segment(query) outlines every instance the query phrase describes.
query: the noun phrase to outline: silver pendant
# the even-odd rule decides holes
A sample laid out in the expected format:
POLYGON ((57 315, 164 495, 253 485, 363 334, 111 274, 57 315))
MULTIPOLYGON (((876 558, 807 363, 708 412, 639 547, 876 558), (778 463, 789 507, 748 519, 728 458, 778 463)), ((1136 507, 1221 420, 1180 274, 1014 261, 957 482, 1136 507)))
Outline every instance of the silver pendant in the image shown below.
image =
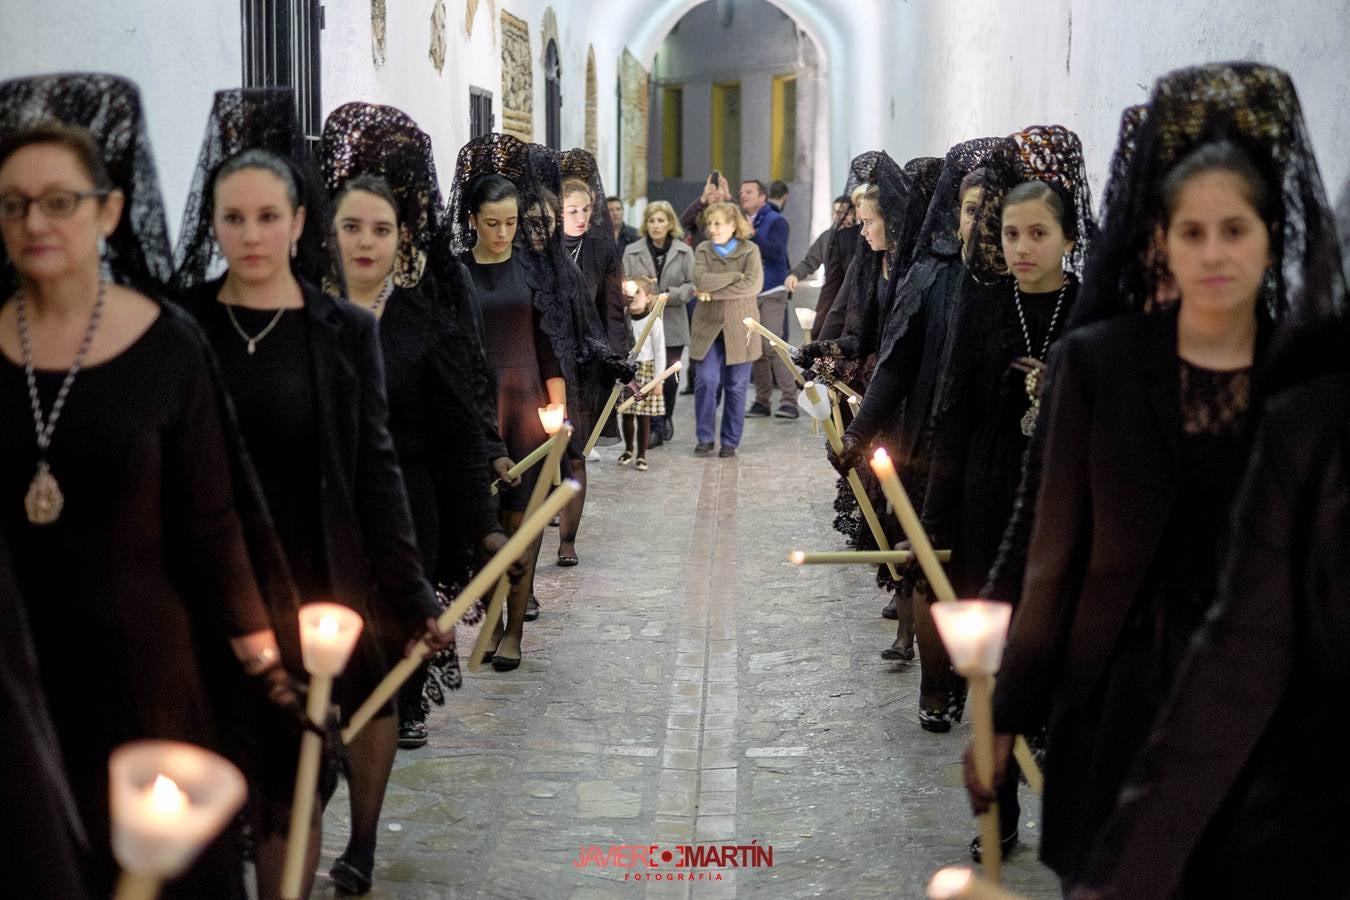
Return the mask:
POLYGON ((64 496, 46 460, 39 462, 36 473, 25 496, 25 508, 28 520, 35 525, 48 525, 54 523, 60 516, 64 503, 64 496))
POLYGON ((1020 427, 1023 435, 1029 437, 1034 434, 1038 416, 1039 408, 1039 399, 1032 400, 1032 404, 1021 419, 1020 427))
POLYGON ((255 352, 256 346, 255 340, 250 339, 247 344, 247 353, 252 356, 255 352))
POLYGON ((1031 405, 1022 418, 1020 424, 1022 435, 1029 437, 1033 435, 1036 425, 1040 408, 1039 385, 1039 370, 1033 368, 1026 376, 1024 386, 1031 405))

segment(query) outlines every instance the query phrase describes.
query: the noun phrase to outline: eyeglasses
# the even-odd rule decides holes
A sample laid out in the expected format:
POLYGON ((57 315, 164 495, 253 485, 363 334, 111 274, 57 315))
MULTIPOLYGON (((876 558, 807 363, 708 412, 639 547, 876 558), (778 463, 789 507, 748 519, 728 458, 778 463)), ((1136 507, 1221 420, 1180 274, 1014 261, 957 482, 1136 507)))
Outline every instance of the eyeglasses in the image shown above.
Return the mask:
POLYGON ((94 197, 103 198, 109 194, 109 190, 95 189, 81 192, 73 191, 53 191, 36 198, 18 194, 8 194, 0 197, 0 221, 19 221, 27 218, 30 206, 35 203, 47 219, 65 219, 73 215, 83 199, 94 197))

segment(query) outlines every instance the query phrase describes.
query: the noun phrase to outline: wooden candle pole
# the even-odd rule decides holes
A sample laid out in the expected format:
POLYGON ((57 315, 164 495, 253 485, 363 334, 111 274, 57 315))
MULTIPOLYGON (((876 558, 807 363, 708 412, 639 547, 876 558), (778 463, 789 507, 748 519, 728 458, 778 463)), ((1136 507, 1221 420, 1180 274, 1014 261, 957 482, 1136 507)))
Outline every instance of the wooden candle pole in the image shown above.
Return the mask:
MULTIPOLYGON (((968 703, 972 718, 974 760, 977 776, 982 786, 992 791, 993 787, 994 753, 993 749, 992 676, 983 674, 968 675, 968 703)), ((982 868, 989 881, 996 885, 1001 882, 1001 837, 998 816, 998 806, 995 801, 980 818, 982 868)))
MULTIPOLYGON (((789 554, 789 561, 795 565, 839 565, 862 564, 868 565, 891 564, 903 565, 909 563, 913 557, 912 551, 906 550, 876 551, 841 551, 809 552, 797 550, 789 554)), ((950 560, 950 551, 937 551, 939 559, 945 561, 950 560)))
POLYGON ((624 414, 643 398, 649 395, 667 379, 680 371, 682 367, 682 361, 677 361, 658 374, 649 382, 641 387, 637 397, 630 397, 620 404, 617 410, 618 414, 624 414))
POLYGON ((150 874, 123 871, 120 876, 115 889, 114 900, 154 900, 159 896, 161 885, 160 879, 150 874))
POLYGON ((793 375, 799 387, 805 384, 801 369, 793 362, 791 354, 796 349, 752 317, 745 317, 742 322, 749 330, 759 334, 768 340, 793 375))
MULTIPOLYGON (((307 729, 303 734, 293 796, 292 812, 281 884, 281 897, 285 900, 299 900, 302 893, 308 845, 313 835, 313 816, 323 738, 307 729)), ((311 675, 308 686, 306 713, 310 720, 321 726, 326 722, 333 678, 325 675, 311 675)))
MULTIPOLYGON (((469 663, 470 670, 475 672, 479 669, 487 644, 500 620, 503 607, 511 586, 509 576, 504 574, 499 578, 485 613, 484 622, 474 646, 469 663)), ((560 472, 560 464, 572 432, 570 425, 565 425, 549 438, 546 465, 556 472, 560 472)), ((528 520, 544 501, 548 493, 548 482, 542 477, 536 480, 521 521, 528 520)))
MULTIPOLYGON (((878 547, 888 547, 889 543, 875 510, 855 469, 850 469, 846 477, 864 518, 878 547)), ((825 419, 824 425, 829 442, 836 455, 844 453, 841 435, 831 420, 825 419)), ((888 561, 887 567, 893 579, 899 581, 901 576, 894 563, 888 561)))
MULTIPOLYGON (((485 593, 494 586, 514 561, 524 554, 553 517, 580 491, 580 484, 569 479, 550 495, 532 517, 527 518, 507 543, 474 577, 461 593, 436 621, 443 632, 454 626, 485 593)), ((397 663, 353 715, 343 733, 343 741, 348 744, 419 667, 431 648, 423 641, 419 641, 412 653, 397 663)))
MULTIPOLYGON (((583 457, 589 457, 597 442, 604 426, 618 401, 623 385, 616 382, 597 420, 582 452, 583 457)), ((665 295, 659 295, 653 308, 630 353, 630 358, 636 355, 645 343, 656 321, 660 319, 668 299, 665 295)))
MULTIPOLYGON (((954 591, 939 561, 889 458, 879 450, 872 465, 912 547, 917 554, 922 568, 936 599, 941 603, 956 600, 954 591)), ((1040 793, 1043 788, 1043 776, 1032 755, 1024 737, 1016 736, 1013 749, 1033 791, 1040 793)))
MULTIPOLYGON (((511 479, 518 478, 546 456, 552 444, 551 438, 541 444, 520 461, 516 463, 508 470, 507 477, 511 479)), ((495 496, 499 493, 504 482, 504 478, 497 478, 490 486, 490 493, 495 496)))

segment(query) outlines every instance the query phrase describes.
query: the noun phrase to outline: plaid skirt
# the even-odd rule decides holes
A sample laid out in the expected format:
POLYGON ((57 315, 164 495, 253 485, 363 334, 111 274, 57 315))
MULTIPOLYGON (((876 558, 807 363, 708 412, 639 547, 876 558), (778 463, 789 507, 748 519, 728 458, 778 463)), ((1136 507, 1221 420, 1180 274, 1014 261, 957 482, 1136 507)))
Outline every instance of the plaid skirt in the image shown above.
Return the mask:
MULTIPOLYGON (((656 387, 628 411, 630 415, 664 417, 666 412, 663 387, 656 387)), ((645 386, 653 380, 657 373, 655 361, 649 361, 639 362, 636 379, 641 386, 645 386)))

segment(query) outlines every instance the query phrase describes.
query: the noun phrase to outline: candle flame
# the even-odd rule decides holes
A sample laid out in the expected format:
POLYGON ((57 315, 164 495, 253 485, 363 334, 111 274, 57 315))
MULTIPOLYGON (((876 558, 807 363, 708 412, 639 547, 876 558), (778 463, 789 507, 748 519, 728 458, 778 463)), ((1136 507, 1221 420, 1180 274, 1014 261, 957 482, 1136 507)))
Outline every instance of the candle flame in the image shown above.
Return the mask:
POLYGON ((340 624, 336 616, 330 614, 326 614, 321 616, 318 622, 317 629, 319 636, 328 639, 336 638, 340 629, 340 624))
POLYGON ((932 878, 928 887, 928 897, 940 900, 961 896, 964 891, 971 885, 974 879, 974 874, 969 868, 955 867, 940 869, 932 878))
POLYGON ((873 461, 880 463, 889 463, 889 455, 884 447, 876 450, 873 456, 873 461))
POLYGON ((150 805, 157 813, 180 813, 187 807, 187 798, 173 780, 162 774, 158 774, 148 792, 150 805))
POLYGON ((798 550, 794 550, 789 555, 789 561, 795 565, 800 565, 804 563, 806 555, 804 551, 798 550))
POLYGON ((630 296, 637 294, 638 287, 637 283, 632 280, 624 281, 624 286, 625 292, 630 296))

